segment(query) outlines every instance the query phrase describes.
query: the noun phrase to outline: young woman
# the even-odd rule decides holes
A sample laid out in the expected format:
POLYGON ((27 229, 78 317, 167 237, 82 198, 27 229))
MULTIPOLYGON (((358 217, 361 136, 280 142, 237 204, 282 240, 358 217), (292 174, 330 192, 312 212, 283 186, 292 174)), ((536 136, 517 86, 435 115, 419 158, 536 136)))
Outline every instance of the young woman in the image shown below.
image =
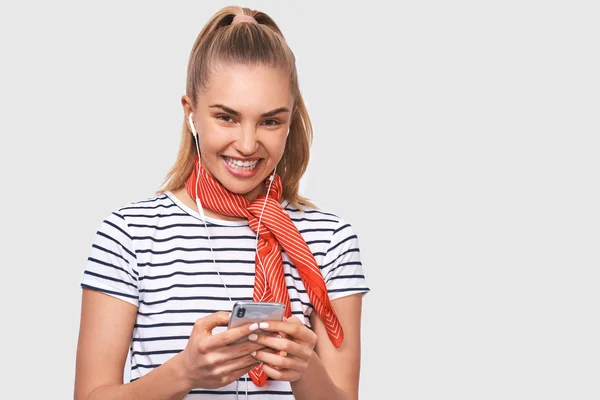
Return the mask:
POLYGON ((299 182, 307 166, 312 135, 310 119, 300 94, 294 57, 275 22, 267 14, 241 7, 226 7, 215 14, 199 34, 189 58, 186 93, 182 98, 184 121, 180 151, 163 189, 151 198, 126 205, 111 213, 100 225, 82 279, 82 308, 76 367, 75 399, 232 399, 249 395, 253 399, 357 399, 360 362, 361 297, 368 291, 361 264, 357 238, 349 224, 333 214, 324 212, 298 194, 299 182), (286 314, 283 320, 249 324, 227 329, 232 303, 242 300, 285 303, 286 314), (123 368, 130 353, 131 381, 123 384, 123 368))

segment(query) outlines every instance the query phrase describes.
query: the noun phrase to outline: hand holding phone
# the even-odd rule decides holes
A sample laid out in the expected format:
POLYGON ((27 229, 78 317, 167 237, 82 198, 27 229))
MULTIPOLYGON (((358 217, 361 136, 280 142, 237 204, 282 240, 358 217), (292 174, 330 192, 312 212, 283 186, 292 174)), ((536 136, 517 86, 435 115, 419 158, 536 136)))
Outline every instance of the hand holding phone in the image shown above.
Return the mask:
POLYGON ((177 356, 177 362, 180 366, 186 379, 186 391, 200 387, 209 389, 218 388, 236 381, 242 376, 258 365, 258 361, 250 355, 255 352, 262 349, 263 345, 247 342, 236 345, 231 345, 241 338, 247 338, 251 332, 247 326, 240 326, 213 334, 214 329, 225 326, 230 320, 229 312, 220 311, 196 320, 185 348, 177 356))

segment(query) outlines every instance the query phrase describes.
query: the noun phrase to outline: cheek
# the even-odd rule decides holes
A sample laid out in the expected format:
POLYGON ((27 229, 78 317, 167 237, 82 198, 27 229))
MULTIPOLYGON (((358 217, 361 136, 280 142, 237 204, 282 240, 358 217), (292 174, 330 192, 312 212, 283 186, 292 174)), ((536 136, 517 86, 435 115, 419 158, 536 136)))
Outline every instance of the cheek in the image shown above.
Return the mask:
POLYGON ((285 141, 277 140, 271 140, 269 141, 263 142, 263 146, 266 151, 271 159, 274 160, 279 161, 283 155, 285 148, 285 141))
POLYGON ((227 142, 227 137, 228 133, 222 127, 215 124, 207 123, 203 123, 200 127, 199 135, 201 151, 208 152, 214 152, 220 150, 227 142))
POLYGON ((280 158, 283 156, 287 143, 287 138, 284 132, 283 138, 279 143, 278 149, 280 158))

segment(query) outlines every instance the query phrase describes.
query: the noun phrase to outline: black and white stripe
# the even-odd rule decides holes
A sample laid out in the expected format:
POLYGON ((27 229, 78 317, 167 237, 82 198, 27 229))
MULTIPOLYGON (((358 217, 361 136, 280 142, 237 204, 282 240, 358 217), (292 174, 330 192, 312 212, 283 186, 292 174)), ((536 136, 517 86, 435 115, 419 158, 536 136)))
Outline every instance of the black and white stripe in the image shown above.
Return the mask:
MULTIPOLYGON (((140 202, 132 203, 113 212, 101 224, 94 241, 81 282, 82 287, 102 291, 139 307, 131 347, 131 380, 138 379, 180 352, 186 344, 195 321, 217 311, 230 311, 235 300, 252 300, 255 262, 255 234, 245 221, 226 221, 207 218, 210 242, 201 216, 180 201, 170 192, 140 202), (229 291, 223 287, 222 278, 229 291)), ((310 248, 323 274, 331 300, 368 291, 361 262, 358 240, 351 225, 333 214, 311 209, 301 211, 284 204, 285 208, 310 248)), ((297 270, 283 251, 285 277, 293 314, 303 317, 306 325, 310 326, 309 318, 313 309, 297 270)), ((248 380, 248 395, 255 399, 293 399, 289 383, 270 380, 261 389, 248 380)), ((194 389, 185 399, 235 399, 236 383, 214 390, 194 389)), ((239 391, 245 391, 245 382, 242 378, 239 391)), ((226 328, 220 326, 214 333, 226 328)))

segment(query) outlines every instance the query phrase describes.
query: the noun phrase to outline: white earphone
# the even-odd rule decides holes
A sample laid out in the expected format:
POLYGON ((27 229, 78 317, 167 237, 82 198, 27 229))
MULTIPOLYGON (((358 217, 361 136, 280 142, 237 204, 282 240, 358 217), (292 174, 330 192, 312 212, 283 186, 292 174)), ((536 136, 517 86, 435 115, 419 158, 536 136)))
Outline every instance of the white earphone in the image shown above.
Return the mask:
POLYGON ((190 126, 190 128, 194 137, 196 138, 197 136, 197 132, 196 132, 194 124, 192 118, 192 113, 190 113, 188 117, 188 121, 190 126))
MULTIPOLYGON (((198 136, 196 131, 195 128, 192 117, 192 113, 190 113, 188 117, 188 120, 193 137, 194 136, 198 157, 198 163, 200 167, 200 153, 199 149, 198 136)), ((199 173, 196 180, 196 197, 195 201, 198 209, 199 214, 200 214, 203 221, 207 220, 206 219, 200 200, 198 197, 197 192, 198 183, 199 177, 199 173)))

